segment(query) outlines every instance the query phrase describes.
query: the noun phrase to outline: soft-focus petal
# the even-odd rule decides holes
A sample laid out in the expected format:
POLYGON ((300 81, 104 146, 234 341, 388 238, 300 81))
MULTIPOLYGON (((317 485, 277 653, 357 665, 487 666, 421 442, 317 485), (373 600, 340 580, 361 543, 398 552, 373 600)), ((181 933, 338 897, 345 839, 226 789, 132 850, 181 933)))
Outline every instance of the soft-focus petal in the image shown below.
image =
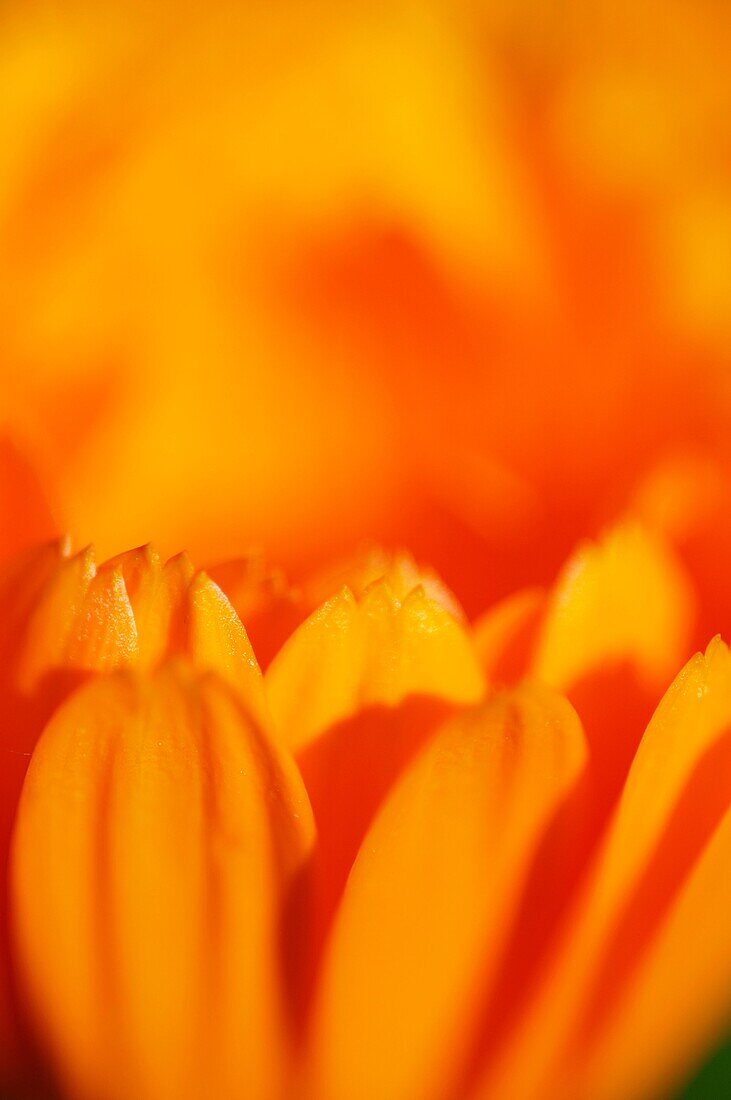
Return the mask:
POLYGON ((727 736, 722 751, 713 761, 716 777, 706 776, 706 792, 713 802, 711 813, 718 814, 721 789, 724 809, 720 823, 692 866, 657 935, 638 964, 637 972, 623 997, 610 1014, 603 1033, 582 1074, 582 1095, 590 1095, 593 1100, 623 1100, 632 1095, 672 1095, 689 1068, 697 1065, 728 1029, 731 978, 731 874, 731 783, 728 778, 731 767, 731 748, 727 736))
POLYGON ((297 927, 290 901, 298 894, 312 838, 308 802, 292 764, 262 737, 233 694, 213 677, 196 680, 182 666, 170 666, 148 680, 123 674, 91 683, 61 709, 44 732, 31 763, 19 812, 14 851, 14 922, 22 982, 41 1035, 63 1082, 76 1096, 92 1100, 238 1098, 244 1095, 256 1100, 276 1096, 287 1067, 288 1024, 282 940, 285 917, 297 927))
POLYGON ((116 567, 107 571, 100 571, 91 579, 75 618, 62 664, 70 668, 91 669, 98 672, 104 672, 127 666, 136 660, 138 649, 138 639, 136 621, 121 569, 116 567))
POLYGON ((439 1100, 457 1086, 483 1001, 488 993, 533 856, 548 823, 577 780, 586 756, 578 718, 566 702, 541 687, 525 686, 451 720, 437 734, 392 791, 364 841, 346 889, 327 954, 316 1013, 314 1097, 332 1099, 439 1100))
POLYGON ((312 576, 302 587, 302 595, 305 603, 311 603, 313 610, 323 602, 344 587, 348 587, 358 599, 362 598, 369 586, 381 579, 385 580, 398 600, 404 600, 414 588, 421 586, 427 597, 448 611, 459 621, 464 621, 464 613, 456 597, 433 569, 419 565, 411 554, 405 551, 390 552, 379 546, 372 546, 362 550, 350 558, 338 562, 312 576))
MULTIPOLYGON (((728 810, 731 799, 729 730, 731 726, 731 654, 717 638, 704 654, 693 658, 671 686, 643 737, 597 865, 550 966, 545 982, 492 1077, 489 1071, 482 1096, 520 1100, 596 1095, 583 1078, 595 1058, 609 1057, 612 1047, 602 1048, 606 1028, 616 1024, 625 1036, 631 1036, 631 1015, 622 1016, 633 995, 643 997, 643 983, 653 981, 653 965, 662 970, 662 954, 679 948, 678 934, 662 927, 676 903, 693 911, 697 902, 683 900, 684 892, 712 891, 707 870, 698 869, 703 885, 690 886, 693 869, 728 810), (660 963, 645 963, 644 955, 659 935, 660 963), (645 964, 651 967, 649 977, 642 974, 645 964)), ((695 936, 689 936, 684 960, 676 952, 674 977, 666 970, 665 996, 654 1003, 656 1037, 665 1032, 668 1043, 674 1037, 685 984, 692 988, 709 979, 707 961, 695 949, 695 936)), ((722 1026, 725 1003, 712 986, 709 1000, 697 1017, 692 1010, 684 1012, 686 1050, 693 1050, 722 1026)), ((644 1071, 649 1082, 669 1064, 650 1050, 644 1071)), ((724 937, 710 937, 707 946, 722 967, 727 962, 724 937)), ((722 875, 717 885, 720 927, 727 892, 722 875)), ((686 918, 672 918, 690 932, 686 918)), ((638 1095, 644 1095, 642 1081, 638 1083, 638 1095)))
POLYGON ((613 528, 599 543, 582 545, 568 562, 550 596, 548 612, 541 631, 533 666, 534 674, 564 691, 595 669, 632 661, 642 682, 654 688, 673 672, 688 637, 691 608, 691 597, 687 579, 666 547, 638 525, 630 523, 613 528))
POLYGON ((37 543, 51 539, 59 533, 42 492, 35 473, 7 437, 0 436, 0 560, 37 543))
POLYGON ((268 725, 268 719, 262 675, 244 626, 224 593, 204 572, 199 572, 190 584, 186 603, 188 636, 187 647, 190 658, 197 666, 215 671, 244 698, 257 721, 268 725))
POLYGON ((547 599, 545 591, 539 588, 530 588, 516 593, 497 603, 481 616, 474 625, 475 645, 488 681, 494 684, 513 684, 522 678, 530 669, 539 628, 545 614, 547 599))
MULTIPOLYGON (((16 679, 17 666, 28 624, 28 616, 45 585, 56 569, 63 552, 58 543, 50 543, 27 550, 0 564, 0 698, 4 722, 2 737, 3 766, 0 770, 0 879, 3 900, 6 894, 8 850, 16 806, 26 769, 42 717, 28 700, 18 694, 16 679)), ((7 904, 0 904, 0 1089, 21 1072, 22 1058, 18 1021, 18 1009, 13 996, 7 922, 7 904)))
POLYGON ((96 570, 93 551, 89 547, 71 557, 63 558, 42 591, 29 619, 24 650, 18 670, 18 683, 20 690, 27 693, 38 688, 50 672, 66 666, 67 654, 84 600, 96 570))
POLYGON ((409 759, 452 708, 478 700, 484 692, 483 678, 468 630, 418 586, 399 599, 385 579, 371 583, 358 601, 348 588, 319 608, 292 636, 267 670, 266 683, 275 729, 295 751, 313 806, 319 834, 319 923, 326 926, 364 832, 384 795, 409 759))
POLYGON ((564 692, 580 714, 590 746, 592 776, 590 796, 595 820, 592 832, 596 832, 619 792, 639 741, 660 695, 689 653, 694 608, 690 579, 662 537, 630 519, 611 528, 598 540, 581 544, 566 563, 553 587, 545 594, 529 589, 509 598, 485 614, 475 627, 476 644, 488 677, 509 683, 528 673, 564 692))
POLYGON ((335 723, 371 704, 395 705, 411 695, 432 695, 456 703, 474 702, 483 691, 483 678, 469 636, 453 616, 428 596, 419 585, 400 599, 384 579, 369 586, 359 602, 347 588, 323 605, 296 632, 271 665, 266 676, 268 693, 275 721, 284 739, 295 750, 300 750, 335 723))
POLYGON ((158 582, 149 589, 147 602, 142 605, 138 627, 140 651, 141 667, 152 668, 162 660, 168 652, 184 652, 187 644, 185 605, 186 595, 195 573, 194 567, 187 554, 183 552, 168 560, 162 569, 158 582))
MULTIPOLYGON (((251 554, 246 557, 221 563, 207 570, 209 576, 224 591, 245 627, 261 667, 266 668, 285 641, 311 610, 323 600, 319 600, 311 607, 306 607, 301 591, 289 584, 282 570, 269 565, 261 554, 251 554)), ((325 595, 330 596, 339 585, 325 595)))

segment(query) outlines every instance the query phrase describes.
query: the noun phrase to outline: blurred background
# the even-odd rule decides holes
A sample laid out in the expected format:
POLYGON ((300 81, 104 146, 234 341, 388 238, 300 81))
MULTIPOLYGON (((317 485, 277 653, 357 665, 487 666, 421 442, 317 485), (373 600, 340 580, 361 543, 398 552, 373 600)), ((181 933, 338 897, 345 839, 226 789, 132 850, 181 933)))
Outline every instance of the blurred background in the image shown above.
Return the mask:
MULTIPOLYGON (((520 585, 550 580, 575 543, 620 514, 635 513, 667 535, 691 569, 701 608, 698 642, 731 630, 731 432, 731 7, 721 0, 392 1, 77 3, 4 0, 0 10, 0 493, 22 495, 6 544, 55 528, 106 556, 152 539, 164 555, 186 548, 203 565, 259 548, 297 577, 364 540, 405 546, 439 570, 472 616, 520 585)), ((725 1065, 717 1060, 688 1096, 726 1094, 702 1089, 725 1065)))
POLYGON ((65 3, 5 0, 0 11, 0 322, 1 418, 12 447, 36 471, 58 526, 107 555, 153 538, 164 554, 187 547, 199 561, 229 557, 257 546, 296 573, 365 539, 405 544, 440 569, 473 614, 518 584, 548 579, 576 541, 631 504, 687 535, 689 499, 718 517, 729 458, 731 315, 731 8, 715 0, 656 0, 537 4, 525 0, 313 3, 65 3))

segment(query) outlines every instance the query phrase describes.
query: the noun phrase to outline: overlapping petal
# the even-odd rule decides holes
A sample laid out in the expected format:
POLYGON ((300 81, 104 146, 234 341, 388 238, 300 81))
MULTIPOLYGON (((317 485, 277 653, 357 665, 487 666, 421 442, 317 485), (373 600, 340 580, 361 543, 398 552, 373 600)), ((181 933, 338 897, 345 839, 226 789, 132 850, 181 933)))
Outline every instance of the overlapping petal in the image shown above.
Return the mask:
POLYGON ((15 837, 13 894, 16 941, 22 987, 64 1087, 76 1096, 92 1098, 239 1097, 244 1094, 260 1100, 280 1095, 286 1079, 291 1011, 285 984, 285 937, 303 935, 307 912, 297 912, 313 836, 308 800, 294 767, 258 729, 238 698, 214 675, 197 678, 184 665, 172 665, 149 677, 126 674, 94 681, 59 710, 41 737, 25 784, 15 837))
POLYGON ((315 1096, 328 1100, 380 1096, 387 1100, 423 1100, 459 1094, 460 1073, 471 1047, 532 859, 545 828, 577 780, 586 761, 582 727, 568 703, 544 688, 525 686, 447 721, 393 789, 362 845, 347 886, 326 955, 314 1024, 315 1096))
POLYGON ((346 588, 326 602, 298 628, 268 668, 265 679, 275 729, 295 753, 311 798, 319 832, 320 882, 320 922, 326 925, 368 824, 394 779, 446 715, 457 707, 477 701, 485 690, 483 677, 468 629, 419 585, 403 587, 399 596, 386 576, 367 585, 359 600, 346 588))
POLYGON ((728 733, 731 726, 731 659, 727 646, 717 639, 685 667, 665 696, 643 737, 598 861, 564 931, 564 937, 532 1004, 496 1069, 489 1070, 480 1097, 619 1097, 628 1086, 640 1097, 667 1084, 724 1027, 728 1003, 728 956, 724 928, 727 892, 723 874, 714 882, 710 874, 726 844, 726 818, 731 800, 728 733), (679 956, 679 931, 710 897, 718 930, 704 941, 703 951, 693 950, 694 936, 686 943, 686 957, 679 956), (709 989, 698 1016, 688 1010, 687 993, 709 989), (633 1006, 644 1010, 644 1031, 633 1032, 633 1006), (658 1046, 639 1059, 639 1045, 651 1038, 658 1046), (661 1057, 652 1057, 676 1041, 680 1045, 661 1057))

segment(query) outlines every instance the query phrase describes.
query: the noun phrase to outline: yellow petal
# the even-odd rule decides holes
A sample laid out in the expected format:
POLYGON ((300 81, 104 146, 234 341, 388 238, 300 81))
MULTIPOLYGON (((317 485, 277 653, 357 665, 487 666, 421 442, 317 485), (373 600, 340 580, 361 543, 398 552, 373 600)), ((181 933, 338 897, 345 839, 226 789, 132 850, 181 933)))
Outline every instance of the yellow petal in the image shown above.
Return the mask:
POLYGON ((414 588, 421 586, 429 598, 439 604, 461 622, 465 621, 465 614, 454 594, 450 591, 435 571, 418 564, 411 554, 403 550, 392 553, 378 546, 372 546, 316 575, 303 586, 303 597, 312 607, 316 607, 344 587, 348 587, 359 600, 370 585, 379 580, 384 579, 398 599, 403 601, 414 588))
POLYGON ((120 567, 100 571, 91 580, 78 609, 66 648, 64 667, 102 672, 110 671, 130 665, 136 659, 138 648, 137 626, 120 567))
POLYGON ((581 727, 569 704, 545 688, 528 685, 446 722, 392 791, 365 839, 347 885, 326 958, 316 1017, 313 1094, 320 1100, 424 1100, 451 1095, 472 1041, 477 1013, 488 992, 517 907, 533 854, 551 818, 577 781, 585 756, 581 727))
POLYGON ((418 586, 400 601, 386 581, 380 580, 368 588, 359 603, 348 588, 324 604, 302 624, 273 661, 266 675, 267 692, 275 724, 293 750, 300 750, 333 725, 368 705, 386 704, 392 707, 411 695, 428 695, 459 703, 475 702, 483 693, 484 681, 468 632, 418 586))
POLYGON ((265 678, 268 699, 275 725, 284 740, 294 750, 303 746, 335 722, 353 711, 358 696, 364 661, 365 645, 359 609, 354 596, 347 588, 325 603, 298 628, 270 665, 265 678))
POLYGON ((301 592, 290 585, 283 571, 271 565, 261 554, 252 553, 245 557, 221 563, 206 571, 227 596, 245 627, 261 667, 266 668, 284 643, 311 609, 323 601, 319 600, 311 607, 305 608, 301 592))
POLYGON ((142 606, 138 627, 141 668, 153 669, 168 653, 181 653, 186 651, 187 637, 185 607, 186 594, 195 571, 188 555, 183 552, 167 561, 161 571, 157 583, 147 587, 146 607, 142 606))
POLYGON ((307 799, 293 765, 261 737, 229 689, 213 676, 197 680, 176 664, 146 678, 124 673, 94 681, 71 698, 57 713, 43 733, 30 766, 19 810, 13 857, 13 914, 21 982, 43 1040, 69 1093, 84 1100, 230 1100, 265 1100, 278 1094, 287 1065, 289 1008, 283 986, 282 941, 285 913, 296 925, 294 902, 311 845, 312 829, 307 799))
MULTIPOLYGON (((726 1033, 731 1005, 731 874, 731 809, 727 809, 717 830, 699 858, 625 996, 614 1011, 600 1040, 580 1075, 582 1092, 595 1100, 625 1100, 629 1097, 671 1095, 726 1033)), ((728 775, 731 745, 726 737, 723 765, 728 775)), ((728 807, 731 793, 726 783, 725 802, 728 807)))
POLYGON ((565 693, 582 719, 589 744, 594 788, 594 832, 600 829, 614 806, 643 733, 660 696, 689 653, 692 602, 685 573, 664 544, 635 523, 626 522, 609 531, 599 542, 583 544, 568 562, 551 593, 537 632, 531 673, 565 693))
POLYGON ((669 680, 685 655, 691 615, 691 600, 687 579, 665 545, 637 524, 627 522, 611 530, 600 542, 583 544, 566 565, 551 595, 532 670, 533 674, 563 691, 594 669, 631 661, 643 681, 653 689, 669 680))
MULTIPOLYGON (((602 1050, 602 1035, 644 966, 644 957, 719 821, 731 801, 729 730, 731 723, 731 653, 717 638, 703 655, 698 653, 686 666, 662 700, 639 747, 597 865, 565 931, 564 940, 530 1008, 495 1070, 488 1069, 481 1097, 500 1098, 507 1094, 519 1100, 603 1095, 581 1085, 585 1062, 602 1050)), ((662 1018, 674 1019, 678 1002, 673 999, 686 981, 695 981, 699 958, 689 933, 684 964, 667 987, 668 1003, 661 997, 653 1007, 659 1028, 662 1018)), ((665 1062, 664 1045, 645 1050, 645 1071, 649 1076, 665 1062)), ((686 1014, 689 1046, 697 1039, 691 1011, 686 1014)), ((625 1013, 619 1022, 626 1038, 632 1030, 632 1016, 625 1013)), ((709 1021, 701 1012, 698 1027, 706 1033, 709 1021)), ((719 884, 719 901, 725 899, 724 887, 719 884)))
POLYGON ((262 675, 244 627, 236 612, 222 591, 202 570, 195 576, 187 591, 188 652, 196 667, 215 671, 238 692, 256 719, 266 725, 268 718, 262 675))
POLYGON ((101 574, 118 570, 122 577, 127 595, 134 615, 138 641, 138 656, 142 658, 148 648, 147 640, 151 627, 149 621, 153 611, 156 595, 162 576, 162 567, 159 556, 152 546, 148 544, 122 553, 104 562, 97 570, 101 574))

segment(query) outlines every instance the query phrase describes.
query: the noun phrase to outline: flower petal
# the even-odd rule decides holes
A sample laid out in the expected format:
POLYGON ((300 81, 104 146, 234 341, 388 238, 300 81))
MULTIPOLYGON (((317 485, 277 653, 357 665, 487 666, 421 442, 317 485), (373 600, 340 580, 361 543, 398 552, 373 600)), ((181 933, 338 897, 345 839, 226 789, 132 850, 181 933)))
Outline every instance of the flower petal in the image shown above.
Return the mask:
MULTIPOLYGON (((582 1074, 582 1089, 595 1100, 624 1100, 633 1095, 671 1095, 688 1073, 726 1033, 731 1005, 731 875, 731 809, 727 809, 721 822, 693 868, 624 997, 616 1007, 582 1074), (663 1051, 662 1060, 651 1056, 655 1051, 663 1051)), ((727 737, 724 749, 724 766, 728 776, 731 754, 727 737)), ((731 801, 727 782, 725 800, 727 807, 731 801)))
POLYGON ((397 598, 402 601, 416 588, 421 586, 428 597, 448 611, 460 622, 465 622, 465 614, 456 597, 433 569, 419 565, 411 554, 403 550, 392 553, 377 545, 366 548, 350 558, 343 560, 311 577, 303 587, 303 598, 314 609, 345 586, 360 600, 371 585, 380 580, 385 580, 397 598))
POLYGON ((292 636, 272 663, 266 677, 268 695, 277 728, 293 750, 301 750, 330 727, 368 705, 394 705, 411 695, 432 695, 452 702, 469 703, 478 700, 484 689, 484 681, 469 635, 453 616, 425 594, 421 586, 414 589, 401 601, 384 579, 370 586, 359 603, 347 588, 319 608, 292 636))
MULTIPOLYGON (((717 638, 703 655, 696 655, 679 675, 661 703, 642 740, 597 865, 571 919, 547 975, 496 1070, 488 1071, 481 1097, 511 1096, 518 1100, 602 1096, 583 1080, 584 1067, 602 1050, 603 1035, 636 981, 641 983, 646 954, 693 874, 696 864, 731 803, 731 653, 717 638)), ((685 944, 685 958, 674 977, 676 993, 707 971, 706 963, 693 949, 694 935, 685 944)), ((709 1024, 706 1014, 685 1013, 686 1050, 693 1046, 700 1032, 707 1037, 709 1024)), ((679 1001, 659 1000, 654 1006, 658 1028, 663 1017, 669 1021, 668 1037, 674 1034, 679 1001)), ((649 1081, 665 1061, 663 1044, 647 1047, 644 1071, 649 1081)), ((627 1037, 632 1030, 632 1017, 623 1010, 616 1025, 627 1037)), ((726 885, 718 881, 718 904, 725 905, 726 885)), ((716 937, 711 939, 724 963, 725 949, 716 937)), ((707 1007, 712 1012, 718 1010, 718 991, 707 1007)), ((646 1095, 639 1081, 637 1096, 646 1095)))
POLYGON ((137 635, 137 659, 143 656, 143 643, 150 631, 148 621, 151 616, 156 594, 161 581, 163 568, 158 554, 151 545, 147 544, 122 553, 106 561, 98 567, 98 574, 117 571, 121 574, 134 617, 137 635))
MULTIPOLYGON (((227 596, 245 627, 261 667, 266 668, 284 643, 312 608, 304 608, 301 592, 290 586, 283 571, 268 564, 263 555, 252 553, 246 557, 221 563, 207 570, 208 574, 227 596)), ((318 600, 314 607, 323 601, 318 600)))
POLYGON ((136 658, 138 650, 138 636, 135 618, 121 569, 116 567, 109 570, 101 570, 91 579, 75 618, 71 633, 67 642, 64 665, 69 668, 89 670, 99 672, 111 671, 131 664, 136 658))
MULTIPOLYGON (((7 884, 7 858, 16 807, 28 761, 40 727, 33 707, 18 694, 16 679, 17 663, 22 652, 30 613, 57 566, 63 551, 59 543, 49 543, 25 551, 3 562, 0 568, 0 706, 3 716, 2 749, 3 766, 0 770, 0 883, 5 896, 7 884)), ((7 904, 0 906, 0 1089, 9 1088, 22 1063, 22 1054, 18 1023, 18 1013, 13 994, 7 921, 7 904)))
POLYGON ((489 609, 474 625, 475 645, 488 681, 499 685, 517 683, 530 669, 538 633, 546 609, 547 595, 541 588, 529 588, 507 597, 489 609))
POLYGON ((276 1095, 287 1060, 288 1007, 284 999, 281 930, 311 848, 312 828, 307 799, 293 765, 258 733, 229 689, 211 675, 198 680, 175 664, 148 678, 122 674, 92 682, 63 705, 45 730, 31 762, 19 810, 14 850, 14 925, 23 988, 64 1085, 80 1097, 109 1100, 200 1100, 201 1096, 266 1098, 276 1095))
POLYGON ((93 549, 89 547, 71 557, 62 559, 49 582, 45 586, 29 620, 23 656, 18 668, 18 687, 25 694, 30 694, 51 671, 65 667, 68 647, 90 584, 96 573, 93 549))
POLYGON ((620 792, 640 740, 660 696, 689 654, 692 601, 687 577, 665 543, 632 521, 612 527, 597 543, 586 543, 570 558, 551 593, 538 637, 530 672, 565 693, 580 715, 590 747, 595 832, 602 828, 620 792))
POLYGON ((584 543, 568 561, 552 593, 533 664, 533 674, 563 691, 595 668, 632 660, 644 682, 653 689, 676 670, 688 637, 691 602, 688 583, 679 566, 663 543, 633 522, 617 526, 596 543, 584 543))
POLYGON ((320 871, 318 897, 318 925, 322 937, 368 824, 397 775, 455 704, 478 700, 484 691, 482 674, 467 630, 418 586, 401 601, 386 580, 379 580, 368 586, 359 602, 347 588, 320 608, 292 636, 266 672, 266 684, 276 730, 295 750, 311 800, 318 827, 320 871))
POLYGON ((246 702, 253 717, 264 725, 269 724, 262 675, 244 626, 226 596, 204 571, 200 571, 192 581, 187 592, 188 654, 197 667, 210 669, 218 673, 246 702))
POLYGON ((327 1100, 348 1096, 349 1100, 438 1100, 454 1089, 471 1041, 476 1015, 489 989, 536 847, 549 821, 581 773, 585 752, 581 727, 569 704, 545 688, 528 685, 447 721, 393 789, 365 839, 347 885, 327 955, 316 1015, 314 1095, 327 1100))
POLYGON ((186 594, 196 571, 187 553, 183 552, 168 560, 161 571, 158 582, 146 589, 148 605, 140 607, 140 621, 138 626, 141 666, 148 669, 154 668, 168 653, 182 653, 186 651, 187 637, 185 606, 186 594))

